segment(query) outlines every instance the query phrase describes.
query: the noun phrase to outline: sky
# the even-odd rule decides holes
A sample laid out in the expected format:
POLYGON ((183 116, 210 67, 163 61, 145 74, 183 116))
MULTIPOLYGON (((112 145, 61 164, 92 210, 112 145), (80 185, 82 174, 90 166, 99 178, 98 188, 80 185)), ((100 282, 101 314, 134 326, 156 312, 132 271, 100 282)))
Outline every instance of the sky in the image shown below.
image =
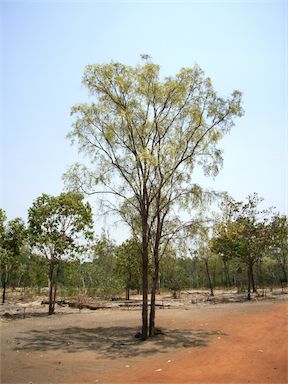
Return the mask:
MULTIPOLYGON (((81 160, 76 147, 72 147, 66 138, 73 121, 69 112, 73 104, 88 100, 87 92, 81 83, 83 69, 88 64, 116 61, 129 65, 138 65, 142 53, 151 55, 154 62, 160 65, 162 75, 173 75, 183 67, 190 67, 197 63, 212 80, 216 91, 223 96, 228 96, 235 88, 243 92, 244 116, 235 120, 235 125, 221 143, 224 153, 224 167, 215 179, 200 179, 204 186, 227 192, 236 200, 244 200, 248 194, 256 192, 263 197, 266 206, 275 206, 280 213, 288 213, 288 120, 287 116, 288 94, 287 74, 288 70, 288 4, 287 0, 255 1, 175 1, 58 1, 0 0, 1 23, 0 102, 1 148, 0 205, 6 212, 9 220, 19 216, 26 219, 28 209, 36 198, 43 193, 57 195, 63 191, 62 176, 74 162, 81 160)), ((122 240, 128 233, 120 226, 110 226, 118 219, 98 220, 96 230, 114 228, 111 232, 112 237, 122 240)))

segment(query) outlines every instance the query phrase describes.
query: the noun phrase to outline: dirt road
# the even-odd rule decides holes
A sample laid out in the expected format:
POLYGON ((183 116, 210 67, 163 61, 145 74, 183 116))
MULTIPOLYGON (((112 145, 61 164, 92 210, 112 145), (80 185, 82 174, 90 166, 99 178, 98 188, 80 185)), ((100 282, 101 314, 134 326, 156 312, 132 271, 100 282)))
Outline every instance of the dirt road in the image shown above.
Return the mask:
POLYGON ((82 312, 71 314, 61 314, 50 317, 29 318, 21 320, 2 320, 1 383, 31 383, 35 384, 54 383, 210 383, 259 383, 284 384, 288 383, 287 363, 288 351, 287 345, 288 335, 287 322, 288 306, 287 302, 276 303, 263 302, 259 303, 226 304, 201 306, 194 305, 187 309, 165 309, 157 311, 157 323, 166 333, 149 342, 142 342, 133 337, 138 329, 140 318, 140 310, 106 310, 94 312, 82 312))

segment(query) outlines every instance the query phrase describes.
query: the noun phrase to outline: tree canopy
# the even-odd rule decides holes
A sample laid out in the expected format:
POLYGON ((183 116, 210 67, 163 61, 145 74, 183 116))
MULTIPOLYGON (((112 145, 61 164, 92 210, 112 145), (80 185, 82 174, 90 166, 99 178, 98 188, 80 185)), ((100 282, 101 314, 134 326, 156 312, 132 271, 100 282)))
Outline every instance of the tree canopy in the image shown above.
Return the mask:
POLYGON ((216 226, 216 233, 211 242, 211 249, 219 253, 226 258, 238 257, 247 265, 248 293, 248 299, 250 299, 250 290, 252 286, 254 293, 256 290, 254 280, 253 266, 263 257, 270 243, 270 228, 268 222, 270 209, 260 211, 259 206, 263 199, 255 193, 253 195, 249 195, 246 202, 237 202, 232 199, 229 200, 224 208, 224 215, 226 219, 216 226))
POLYGON ((43 194, 35 200, 28 213, 28 217, 30 240, 31 245, 35 247, 39 253, 50 259, 59 259, 72 254, 81 250, 81 240, 91 238, 92 234, 92 211, 89 203, 83 203, 83 195, 76 193, 68 192, 70 193, 63 193, 58 196, 52 196, 43 194))
POLYGON ((75 121, 69 136, 72 141, 77 141, 80 152, 84 153, 91 160, 91 168, 76 163, 66 175, 70 187, 82 192, 112 195, 117 198, 105 202, 125 218, 124 206, 128 211, 130 220, 132 211, 139 226, 140 240, 142 244, 142 278, 143 298, 142 331, 143 338, 147 337, 148 328, 147 321, 148 255, 150 249, 153 260, 153 286, 151 294, 150 336, 154 334, 154 308, 155 293, 158 276, 160 250, 170 238, 171 228, 177 221, 179 208, 192 204, 201 196, 201 188, 193 182, 193 171, 196 166, 201 166, 206 175, 216 175, 222 163, 222 152, 218 145, 221 138, 233 125, 234 118, 242 115, 241 100, 241 92, 235 91, 227 98, 219 97, 214 89, 210 78, 205 77, 204 73, 197 64, 192 68, 182 68, 176 75, 161 79, 159 66, 151 62, 149 57, 145 56, 142 64, 134 67, 118 63, 99 65, 88 65, 84 70, 83 81, 94 101, 75 105, 72 110, 75 121))
POLYGON ((6 221, 6 215, 4 210, 0 208, 0 263, 1 279, 3 291, 2 300, 3 304, 5 302, 6 292, 6 287, 12 270, 16 270, 19 266, 20 262, 20 256, 22 248, 27 237, 27 234, 24 222, 21 218, 16 218, 7 222, 6 221))
POLYGON ((44 194, 37 198, 29 210, 28 215, 30 242, 31 246, 40 254, 50 260, 49 279, 49 314, 53 314, 55 305, 59 267, 59 263, 62 258, 66 256, 71 256, 75 253, 79 255, 84 250, 83 245, 83 241, 92 238, 92 213, 90 204, 83 202, 84 196, 78 193, 69 192, 63 193, 58 196, 52 196, 44 194))

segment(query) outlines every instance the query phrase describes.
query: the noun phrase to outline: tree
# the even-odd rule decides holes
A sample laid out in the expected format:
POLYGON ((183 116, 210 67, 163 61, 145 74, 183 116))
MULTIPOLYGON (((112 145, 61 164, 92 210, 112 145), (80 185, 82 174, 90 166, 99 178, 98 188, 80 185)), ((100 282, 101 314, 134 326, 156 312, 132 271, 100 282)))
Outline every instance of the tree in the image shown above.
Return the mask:
POLYGON ((70 192, 68 193, 63 193, 56 197, 44 194, 37 198, 28 212, 29 231, 31 244, 37 252, 49 259, 49 316, 54 313, 57 288, 57 281, 59 270, 59 263, 62 258, 75 254, 79 254, 85 249, 83 246, 83 240, 87 240, 92 238, 92 214, 90 205, 83 202, 83 195, 70 192))
POLYGON ((24 244, 26 237, 26 231, 24 221, 20 218, 16 218, 6 223, 6 215, 4 210, 0 209, 0 248, 1 270, 1 277, 3 293, 2 294, 2 303, 5 303, 6 297, 6 290, 8 283, 10 274, 12 270, 16 271, 19 265, 21 250, 24 244))
POLYGON ((195 239, 195 244, 196 248, 195 253, 198 258, 199 259, 204 263, 208 284, 211 294, 211 296, 214 296, 213 285, 211 273, 209 266, 211 258, 213 257, 213 253, 211 251, 209 247, 209 243, 210 239, 209 234, 211 231, 209 227, 207 226, 203 226, 199 228, 199 229, 195 239))
POLYGON ((119 277, 122 281, 124 285, 125 289, 126 296, 126 300, 130 300, 130 290, 135 289, 139 290, 140 286, 139 283, 141 279, 141 247, 138 242, 131 238, 122 243, 116 250, 116 255, 114 263, 114 271, 115 275, 119 277))
POLYGON ((201 189, 192 182, 193 169, 198 165, 204 169, 205 174, 216 175, 222 162, 222 153, 217 144, 233 124, 233 118, 242 115, 240 92, 234 91, 230 97, 225 99, 217 96, 210 79, 205 77, 200 67, 196 65, 192 68, 182 68, 177 75, 160 79, 158 65, 152 63, 147 55, 142 55, 143 64, 133 67, 118 63, 99 65, 88 65, 84 70, 83 82, 95 101, 76 105, 72 108, 72 113, 76 118, 72 130, 68 136, 72 141, 78 141, 79 150, 90 157, 92 169, 76 163, 65 176, 70 188, 90 194, 95 193, 115 197, 105 202, 123 217, 123 205, 133 212, 140 229, 140 235, 142 262, 142 338, 154 335, 155 323, 155 297, 158 278, 160 256, 164 253, 166 244, 177 230, 173 224, 178 222, 176 213, 193 202, 193 197, 198 199, 201 189), (149 252, 151 252, 153 264, 152 273, 151 302, 150 317, 148 326, 148 272, 149 252))
POLYGON ((271 243, 270 250, 273 256, 276 260, 282 271, 282 276, 280 279, 281 284, 283 283, 287 283, 287 271, 288 249, 288 221, 287 216, 283 215, 276 214, 272 218, 270 225, 270 229, 271 243))
POLYGON ((170 254, 166 255, 162 258, 160 267, 161 269, 161 282, 163 286, 171 291, 174 299, 178 298, 177 297, 177 293, 181 294, 180 293, 182 289, 188 286, 189 282, 188 276, 185 270, 182 266, 180 262, 181 258, 178 258, 170 253, 170 254))
POLYGON ((251 289, 256 293, 256 286, 254 278, 254 273, 253 269, 255 264, 264 256, 265 252, 270 243, 270 239, 268 223, 268 216, 269 210, 260 211, 258 205, 264 200, 255 193, 253 195, 249 195, 246 202, 237 202, 232 199, 225 203, 228 205, 223 209, 230 211, 225 220, 216 226, 216 235, 210 244, 212 250, 227 258, 238 257, 247 266, 247 299, 251 300, 251 289))
POLYGON ((115 279, 115 275, 113 274, 113 270, 116 253, 117 248, 113 240, 103 231, 100 237, 94 242, 92 249, 93 253, 92 254, 93 258, 94 270, 97 273, 98 277, 96 277, 97 281, 98 289, 101 296, 110 297, 114 295, 119 292, 121 285, 119 280, 115 279))
POLYGON ((103 231, 101 234, 100 238, 96 239, 96 240, 92 247, 92 254, 93 262, 97 263, 102 269, 104 273, 109 274, 111 274, 113 269, 113 260, 115 256, 116 250, 116 246, 113 240, 103 231))

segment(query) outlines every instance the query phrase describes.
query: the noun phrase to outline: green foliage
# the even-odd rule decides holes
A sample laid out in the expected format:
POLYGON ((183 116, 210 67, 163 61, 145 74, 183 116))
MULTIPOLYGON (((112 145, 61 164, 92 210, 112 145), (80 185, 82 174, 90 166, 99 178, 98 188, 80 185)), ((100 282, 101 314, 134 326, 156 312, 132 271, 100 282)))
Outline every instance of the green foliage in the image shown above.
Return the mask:
POLYGON ((108 273, 111 273, 113 268, 113 259, 115 255, 116 250, 116 246, 113 240, 104 232, 103 231, 99 239, 97 239, 92 247, 92 252, 93 262, 98 265, 104 270, 108 273))
POLYGON ((257 196, 257 194, 249 195, 246 203, 230 201, 226 209, 228 209, 230 217, 216 226, 216 235, 210 244, 212 250, 222 255, 226 258, 238 257, 245 263, 255 264, 260 258, 264 256, 265 249, 269 246, 270 240, 269 229, 267 220, 265 216, 269 212, 259 211, 258 206, 262 199, 257 196), (260 217, 264 217, 261 222, 260 217))
POLYGON ((6 216, 4 211, 0 209, 0 232, 1 230, 0 251, 3 257, 2 262, 3 260, 4 264, 6 259, 16 257, 20 255, 21 248, 23 245, 27 235, 24 222, 21 218, 16 218, 5 224, 6 216))
MULTIPOLYGON (((75 118, 74 126, 68 136, 73 142, 77 141, 80 151, 89 156, 92 165, 90 169, 77 163, 64 177, 73 190, 117 196, 120 201, 119 205, 110 199, 106 205, 115 210, 134 228, 135 222, 141 233, 142 218, 147 214, 148 236, 152 248, 159 248, 159 235, 167 225, 176 222, 172 208, 176 205, 186 207, 198 201, 202 195, 202 189, 191 182, 191 176, 196 165, 201 166, 206 174, 216 175, 222 162, 222 154, 218 146, 219 141, 233 125, 233 119, 243 114, 241 106, 241 93, 236 91, 226 99, 217 96, 211 81, 197 65, 192 68, 182 68, 176 75, 161 80, 158 65, 154 64, 144 55, 142 65, 132 67, 119 63, 113 63, 102 65, 88 65, 84 70, 83 83, 94 98, 94 102, 75 105, 72 109, 72 114, 75 118)), ((160 242, 164 242, 167 238, 163 237, 160 242)))
POLYGON ((55 197, 44 194, 37 198, 29 210, 28 215, 30 242, 40 254, 50 259, 55 259, 59 260, 65 256, 71 256, 85 250, 82 244, 83 240, 88 240, 92 238, 92 213, 89 203, 84 204, 82 194, 68 192, 70 193, 63 193, 55 197))
POLYGON ((72 110, 75 120, 72 131, 68 135, 72 142, 77 142, 80 151, 90 158, 92 168, 76 164, 65 176, 70 188, 77 191, 113 195, 122 201, 116 205, 114 199, 107 199, 106 204, 120 215, 131 227, 135 237, 135 227, 140 231, 136 234, 141 238, 143 299, 143 334, 145 339, 147 333, 148 305, 147 307, 149 250, 152 256, 152 279, 150 329, 154 327, 155 307, 155 292, 159 269, 159 261, 170 239, 170 233, 164 233, 168 226, 173 233, 177 232, 176 224, 180 224, 178 210, 197 200, 199 189, 194 187, 191 177, 196 166, 200 166, 206 175, 217 175, 222 163, 222 153, 218 146, 218 142, 233 125, 233 119, 243 114, 241 106, 241 93, 235 90, 228 99, 217 96, 210 79, 205 77, 200 67, 196 65, 192 68, 183 68, 173 77, 160 78, 160 67, 150 61, 149 57, 142 55, 143 64, 133 67, 114 62, 103 65, 88 65, 84 70, 83 83, 95 100, 91 103, 82 103, 74 106, 72 110))
POLYGON ((198 197, 199 188, 195 188, 191 180, 195 166, 201 167, 206 175, 217 175, 222 163, 222 153, 218 145, 219 141, 233 125, 233 119, 243 114, 241 106, 241 93, 235 90, 228 99, 217 96, 210 79, 205 77, 200 67, 196 65, 192 68, 183 68, 173 77, 160 78, 160 67, 150 61, 149 57, 142 55, 143 64, 133 67, 114 62, 103 65, 88 65, 84 71, 83 82, 94 99, 93 103, 82 103, 74 106, 71 113, 76 117, 72 130, 68 136, 72 142, 77 141, 79 150, 91 159, 91 168, 76 164, 65 176, 71 189, 82 192, 114 195, 117 199, 106 199, 105 206, 119 213, 124 220, 131 226, 133 236, 137 235, 141 239, 143 310, 143 338, 147 336, 148 303, 148 276, 149 250, 152 256, 152 275, 150 333, 153 334, 155 311, 155 292, 158 278, 159 262, 173 233, 177 232, 177 225, 181 224, 177 214, 178 209, 194 204, 198 197))
POLYGON ((114 261, 113 268, 115 276, 120 279, 121 282, 126 290, 134 289, 135 290, 140 290, 141 282, 141 244, 133 239, 127 240, 118 247, 117 246, 116 255, 114 261))
MULTIPOLYGON (((256 293, 255 274, 255 265, 261 265, 261 261, 267 252, 271 242, 270 233, 268 222, 270 210, 259 211, 258 205, 263 201, 255 192, 253 195, 249 195, 246 202, 236 202, 232 200, 226 202, 224 209, 224 215, 225 219, 215 227, 215 236, 210 243, 210 248, 221 256, 224 262, 226 262, 236 256, 240 261, 246 265, 247 273, 247 287, 248 295, 247 297, 250 301, 250 294, 251 286, 256 293)), ((263 276, 261 271, 261 281, 263 276)))
POLYGON ((82 194, 69 192, 70 193, 63 193, 55 197, 44 194, 37 198, 29 210, 28 215, 30 243, 37 252, 49 260, 49 304, 48 315, 54 314, 58 280, 61 273, 60 262, 64 257, 78 256, 86 249, 83 242, 92 239, 92 213, 89 203, 84 204, 83 200, 84 198, 82 194))
POLYGON ((14 271, 19 267, 19 263, 20 259, 21 251, 24 245, 27 235, 24 222, 21 218, 16 218, 6 223, 6 216, 5 212, 1 208, 0 213, 0 251, 1 273, 1 280, 6 278, 2 275, 7 275, 10 270, 14 269, 14 271))
POLYGON ((287 216, 277 214, 273 216, 269 227, 270 239, 270 245, 268 253, 274 258, 282 271, 282 280, 287 282, 288 270, 287 272, 288 262, 288 220, 287 216))
POLYGON ((14 285, 20 287, 26 287, 37 288, 39 292, 41 288, 46 287, 48 282, 47 278, 49 262, 46 258, 32 254, 27 246, 22 250, 19 262, 19 267, 16 274, 14 278, 14 285))
POLYGON ((162 260, 160 270, 161 286, 173 292, 173 295, 176 297, 177 292, 179 292, 183 289, 189 287, 190 281, 189 276, 183 266, 181 259, 176 258, 172 256, 165 256, 162 260))

